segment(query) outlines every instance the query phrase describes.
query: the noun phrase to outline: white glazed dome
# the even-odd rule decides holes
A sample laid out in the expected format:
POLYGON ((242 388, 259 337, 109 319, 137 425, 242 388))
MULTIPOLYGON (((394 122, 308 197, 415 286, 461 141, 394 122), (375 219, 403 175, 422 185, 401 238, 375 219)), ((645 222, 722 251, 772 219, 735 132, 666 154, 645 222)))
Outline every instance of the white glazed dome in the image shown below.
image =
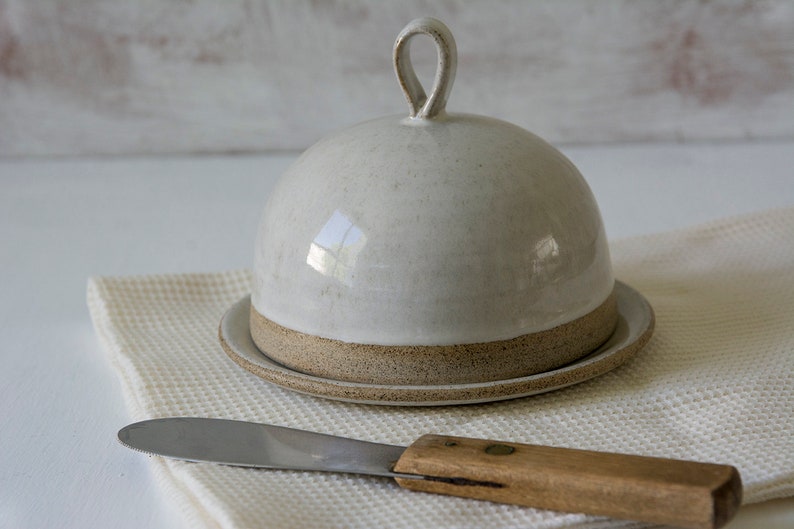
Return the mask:
POLYGON ((444 118, 419 123, 398 115, 369 121, 338 132, 311 147, 286 172, 267 203, 256 242, 253 306, 264 316, 281 325, 304 333, 351 342, 390 345, 433 345, 495 341, 555 327, 596 309, 612 291, 613 281, 605 233, 595 201, 580 173, 561 153, 536 136, 508 123, 470 115, 449 115, 444 118))
POLYGON ((395 66, 411 108, 411 116, 388 116, 359 124, 328 136, 307 150, 284 174, 266 203, 256 240, 251 312, 289 330, 348 343, 407 346, 431 346, 493 342, 552 329, 592 313, 610 297, 614 284, 606 238, 595 198, 577 169, 563 154, 535 135, 508 122, 467 114, 447 114, 444 109, 455 70, 455 46, 445 26, 434 19, 421 19, 408 26, 395 44, 395 66), (439 49, 439 65, 434 92, 426 99, 408 60, 408 38, 420 32, 434 37, 439 49))

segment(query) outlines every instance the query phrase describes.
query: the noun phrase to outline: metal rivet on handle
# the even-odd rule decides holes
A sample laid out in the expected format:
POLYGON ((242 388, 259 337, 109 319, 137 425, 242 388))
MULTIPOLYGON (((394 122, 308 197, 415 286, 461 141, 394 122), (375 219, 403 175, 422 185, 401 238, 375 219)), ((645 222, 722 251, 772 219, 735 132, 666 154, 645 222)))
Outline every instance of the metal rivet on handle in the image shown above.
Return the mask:
POLYGON ((490 455, 509 455, 515 451, 514 447, 502 444, 493 444, 486 447, 485 452, 490 455))

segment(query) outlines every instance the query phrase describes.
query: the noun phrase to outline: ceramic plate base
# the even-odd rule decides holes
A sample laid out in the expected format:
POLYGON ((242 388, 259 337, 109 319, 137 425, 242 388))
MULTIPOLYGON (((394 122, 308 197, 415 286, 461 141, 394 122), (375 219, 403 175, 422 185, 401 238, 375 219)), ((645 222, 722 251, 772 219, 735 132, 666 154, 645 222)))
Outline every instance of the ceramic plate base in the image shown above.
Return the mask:
POLYGON ((480 403, 525 397, 560 389, 601 375, 617 367, 630 358, 646 344, 652 334, 655 320, 651 306, 641 294, 624 283, 616 282, 619 317, 616 330, 604 344, 590 354, 568 365, 546 372, 529 376, 491 382, 427 386, 389 385, 355 383, 317 377, 292 370, 274 361, 256 347, 251 337, 249 326, 250 297, 246 296, 230 308, 221 320, 219 334, 221 345, 226 354, 240 366, 270 383, 302 393, 341 401, 382 405, 413 406, 430 406, 480 403))

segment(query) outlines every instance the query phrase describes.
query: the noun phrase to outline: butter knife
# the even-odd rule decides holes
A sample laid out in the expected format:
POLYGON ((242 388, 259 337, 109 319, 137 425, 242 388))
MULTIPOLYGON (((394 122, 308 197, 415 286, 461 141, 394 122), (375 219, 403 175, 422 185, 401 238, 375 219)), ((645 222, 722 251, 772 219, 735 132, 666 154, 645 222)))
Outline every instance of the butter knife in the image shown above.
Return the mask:
POLYGON ((117 438, 127 447, 151 454, 195 462, 207 462, 255 468, 355 473, 392 478, 405 489, 569 512, 575 512, 698 529, 723 527, 734 515, 741 504, 742 488, 740 475, 734 467, 716 464, 437 435, 424 435, 407 447, 368 442, 279 426, 213 418, 173 417, 136 422, 121 429, 117 438))

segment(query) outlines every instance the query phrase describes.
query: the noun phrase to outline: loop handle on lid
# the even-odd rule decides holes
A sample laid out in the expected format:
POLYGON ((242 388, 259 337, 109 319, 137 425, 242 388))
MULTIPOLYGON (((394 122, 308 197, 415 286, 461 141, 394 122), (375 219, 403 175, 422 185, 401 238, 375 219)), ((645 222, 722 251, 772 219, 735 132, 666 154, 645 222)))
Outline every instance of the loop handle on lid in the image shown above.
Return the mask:
POLYGON ((429 119, 433 118, 444 112, 447 100, 453 84, 457 65, 457 53, 456 44, 450 31, 445 24, 434 18, 426 17, 413 20, 400 32, 394 44, 393 57, 395 71, 402 90, 409 104, 411 118, 429 119), (428 97, 417 77, 410 59, 410 39, 417 34, 422 34, 430 36, 436 44, 438 60, 433 89, 428 97))

